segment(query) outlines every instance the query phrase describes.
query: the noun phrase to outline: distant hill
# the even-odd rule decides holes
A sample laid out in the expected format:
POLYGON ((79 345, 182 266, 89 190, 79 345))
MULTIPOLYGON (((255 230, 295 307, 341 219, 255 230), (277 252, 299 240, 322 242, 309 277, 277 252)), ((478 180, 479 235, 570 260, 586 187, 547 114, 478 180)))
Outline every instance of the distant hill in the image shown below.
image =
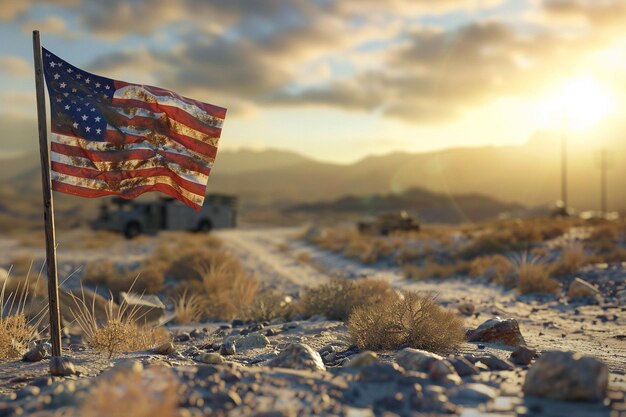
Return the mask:
MULTIPOLYGON (((209 180, 208 191, 231 193, 240 196, 243 211, 265 208, 289 208, 295 205, 334 201, 348 195, 358 198, 379 195, 401 194, 414 189, 451 197, 455 202, 463 195, 469 205, 469 195, 493 198, 494 206, 511 205, 530 207, 552 203, 560 197, 559 141, 538 136, 526 144, 518 146, 459 148, 427 153, 408 153, 400 152, 379 156, 371 156, 347 165, 316 161, 293 152, 278 150, 262 150, 219 151, 214 169, 209 180)), ((600 173, 597 167, 597 155, 592 151, 572 145, 569 151, 569 185, 570 205, 581 210, 598 210, 600 173)), ((0 188, 19 189, 21 194, 34 192, 39 186, 38 154, 18 159, 0 161, 0 188)), ((626 188, 623 183, 626 176, 626 141, 615 141, 611 155, 613 167, 608 171, 609 209, 626 212, 626 188)), ((59 198, 64 202, 87 205, 84 201, 65 196, 59 198)))
POLYGON ((328 202, 314 203, 297 205, 286 211, 290 213, 305 212, 343 217, 347 214, 360 216, 369 214, 374 215, 384 213, 397 213, 405 209, 409 214, 414 215, 421 221, 432 223, 457 223, 482 221, 493 218, 505 213, 514 214, 521 213, 526 209, 520 204, 504 203, 485 196, 471 194, 454 196, 435 193, 420 189, 412 189, 400 194, 376 195, 361 197, 349 196, 328 202))

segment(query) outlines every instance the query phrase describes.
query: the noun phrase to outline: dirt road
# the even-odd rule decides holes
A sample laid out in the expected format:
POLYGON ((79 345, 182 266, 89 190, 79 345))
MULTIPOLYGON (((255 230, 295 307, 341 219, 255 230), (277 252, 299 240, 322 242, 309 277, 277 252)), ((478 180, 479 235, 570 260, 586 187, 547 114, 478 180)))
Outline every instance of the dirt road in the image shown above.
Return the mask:
POLYGON ((216 232, 217 236, 224 241, 226 248, 238 257, 261 281, 295 294, 302 287, 315 285, 334 276, 349 279, 372 277, 388 280, 396 288, 437 293, 441 303, 450 307, 456 306, 459 302, 468 301, 474 304, 479 315, 465 318, 466 327, 473 327, 494 316, 517 319, 528 345, 542 351, 555 349, 569 350, 602 358, 609 366, 614 375, 624 375, 626 371, 626 317, 621 306, 613 305, 596 306, 590 305, 569 305, 563 300, 541 300, 530 297, 521 297, 513 291, 506 291, 498 286, 467 279, 428 280, 419 282, 406 279, 399 269, 367 266, 345 258, 337 254, 321 250, 297 238, 304 232, 300 229, 277 228, 273 229, 242 229, 216 232))

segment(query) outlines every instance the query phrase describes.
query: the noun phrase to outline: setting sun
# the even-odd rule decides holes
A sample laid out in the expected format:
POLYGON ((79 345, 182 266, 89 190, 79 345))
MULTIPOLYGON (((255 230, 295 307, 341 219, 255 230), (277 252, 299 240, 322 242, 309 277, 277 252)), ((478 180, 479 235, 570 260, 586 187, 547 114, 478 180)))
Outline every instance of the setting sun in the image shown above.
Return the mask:
POLYGON ((553 127, 562 123, 564 118, 569 129, 584 130, 590 128, 611 114, 616 109, 616 99, 611 92, 594 78, 590 77, 581 77, 572 79, 564 83, 551 98, 547 99, 539 108, 544 125, 549 125, 553 127), (550 117, 550 121, 545 119, 550 117))

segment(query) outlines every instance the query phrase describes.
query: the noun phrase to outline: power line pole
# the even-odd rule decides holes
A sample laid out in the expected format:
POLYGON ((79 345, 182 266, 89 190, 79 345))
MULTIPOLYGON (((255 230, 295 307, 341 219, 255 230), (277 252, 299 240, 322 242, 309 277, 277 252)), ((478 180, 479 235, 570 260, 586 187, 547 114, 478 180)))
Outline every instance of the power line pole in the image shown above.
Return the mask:
POLYGON ((567 135, 566 131, 567 127, 566 122, 566 118, 564 115, 561 136, 561 199, 563 206, 563 214, 567 216, 568 210, 567 175, 567 135))
POLYGON ((606 149, 600 150, 600 167, 601 173, 600 177, 601 181, 600 189, 601 191, 600 195, 601 201, 600 203, 602 216, 606 218, 608 213, 607 204, 607 181, 608 159, 608 154, 606 149))

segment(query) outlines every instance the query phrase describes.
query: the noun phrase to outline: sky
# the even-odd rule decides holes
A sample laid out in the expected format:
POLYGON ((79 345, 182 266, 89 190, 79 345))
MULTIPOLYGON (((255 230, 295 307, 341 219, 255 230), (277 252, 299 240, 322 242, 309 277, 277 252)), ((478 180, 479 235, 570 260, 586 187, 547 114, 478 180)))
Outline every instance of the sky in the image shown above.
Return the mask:
POLYGON ((219 149, 276 148, 295 151, 319 160, 348 163, 369 155, 400 151, 421 152, 457 147, 522 144, 539 131, 563 130, 591 146, 625 130, 626 66, 626 0, 107 0, 2 0, 0 12, 0 156, 12 156, 37 148, 31 30, 40 29, 44 46, 76 66, 104 76, 169 89, 189 97, 229 108, 219 149))

